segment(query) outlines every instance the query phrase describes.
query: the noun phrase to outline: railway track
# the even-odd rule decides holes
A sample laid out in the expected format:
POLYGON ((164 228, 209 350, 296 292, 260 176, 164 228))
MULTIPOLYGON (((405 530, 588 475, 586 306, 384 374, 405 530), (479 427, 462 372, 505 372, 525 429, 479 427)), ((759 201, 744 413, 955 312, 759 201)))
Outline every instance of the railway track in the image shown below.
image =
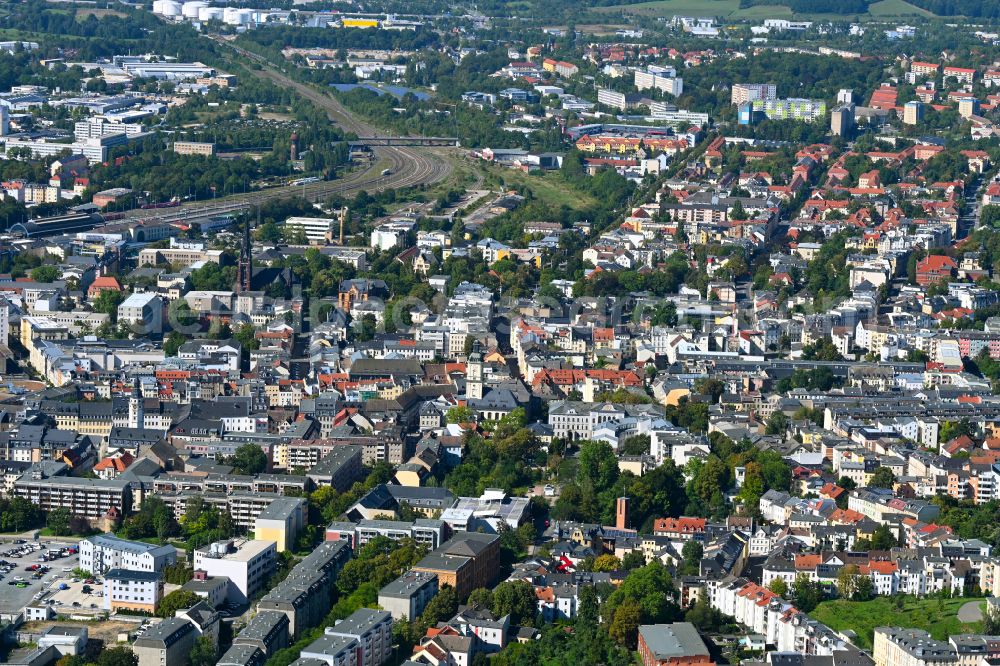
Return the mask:
MULTIPOLYGON (((410 187, 433 184, 443 180, 451 173, 451 164, 441 154, 440 149, 380 146, 372 148, 376 159, 338 180, 316 182, 231 195, 209 201, 189 202, 175 208, 129 211, 125 218, 175 222, 192 221, 244 210, 275 199, 297 196, 314 201, 336 194, 347 195, 366 190, 410 187), (381 175, 388 168, 389 176, 381 175)), ((324 110, 330 119, 347 133, 363 136, 372 136, 378 133, 376 129, 350 112, 335 98, 312 87, 293 80, 275 69, 261 57, 218 37, 211 37, 217 42, 233 50, 240 56, 259 64, 263 69, 250 71, 283 87, 292 89, 324 110)))

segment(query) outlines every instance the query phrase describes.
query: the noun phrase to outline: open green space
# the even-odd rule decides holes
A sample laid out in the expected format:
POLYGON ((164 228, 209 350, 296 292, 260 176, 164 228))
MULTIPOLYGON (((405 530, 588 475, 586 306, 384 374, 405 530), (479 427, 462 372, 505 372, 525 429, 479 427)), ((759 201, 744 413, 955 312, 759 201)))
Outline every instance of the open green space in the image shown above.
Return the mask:
POLYGON ((593 196, 580 191, 562 179, 558 173, 530 174, 521 171, 499 167, 488 167, 487 187, 491 185, 490 181, 499 182, 519 190, 526 186, 531 190, 535 199, 541 201, 555 209, 559 208, 564 205, 575 210, 583 210, 594 206, 596 202, 593 196))
POLYGON ((909 3, 904 0, 879 0, 881 1, 869 5, 869 14, 874 17, 909 16, 914 16, 929 17, 934 16, 932 13, 909 3))
POLYGON ((927 630, 936 640, 945 640, 950 635, 964 633, 982 633, 982 622, 964 623, 957 618, 957 611, 966 603, 975 599, 967 598, 940 599, 903 596, 899 597, 880 597, 867 601, 856 601, 834 600, 821 602, 810 615, 817 620, 838 631, 849 630, 857 633, 857 645, 864 649, 872 649, 874 629, 880 626, 899 626, 927 630), (902 606, 897 606, 897 599, 902 599, 902 606))

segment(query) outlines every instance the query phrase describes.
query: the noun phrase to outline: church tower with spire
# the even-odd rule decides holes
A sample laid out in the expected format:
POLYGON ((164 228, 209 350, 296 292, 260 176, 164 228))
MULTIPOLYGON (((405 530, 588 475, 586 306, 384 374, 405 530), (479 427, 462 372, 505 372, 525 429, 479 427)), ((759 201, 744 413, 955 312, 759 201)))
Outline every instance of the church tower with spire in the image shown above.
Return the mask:
POLYGON ((244 222, 244 230, 238 266, 237 281, 237 290, 242 292, 251 291, 253 269, 252 260, 252 245, 250 235, 250 230, 249 217, 244 222))
POLYGON ((144 411, 144 399, 142 395, 140 379, 137 374, 133 379, 131 391, 129 398, 129 422, 128 427, 132 428, 141 429, 145 428, 144 411))

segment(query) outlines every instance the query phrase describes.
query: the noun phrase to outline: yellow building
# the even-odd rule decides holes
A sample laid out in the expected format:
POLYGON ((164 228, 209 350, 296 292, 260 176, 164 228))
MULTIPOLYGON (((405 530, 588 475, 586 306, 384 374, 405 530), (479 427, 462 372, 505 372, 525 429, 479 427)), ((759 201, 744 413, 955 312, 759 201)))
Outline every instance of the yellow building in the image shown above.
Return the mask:
POLYGON ((351 18, 345 18, 341 20, 341 26, 345 28, 378 28, 380 24, 377 19, 351 18))
POLYGON ((307 503, 303 498, 291 497, 282 497, 274 500, 258 515, 254 522, 254 540, 275 542, 278 553, 293 549, 300 531, 307 522, 307 503))
POLYGON ((418 487, 422 486, 422 482, 428 475, 426 468, 419 464, 414 462, 409 462, 399 465, 396 469, 394 479, 399 485, 409 487, 418 487))

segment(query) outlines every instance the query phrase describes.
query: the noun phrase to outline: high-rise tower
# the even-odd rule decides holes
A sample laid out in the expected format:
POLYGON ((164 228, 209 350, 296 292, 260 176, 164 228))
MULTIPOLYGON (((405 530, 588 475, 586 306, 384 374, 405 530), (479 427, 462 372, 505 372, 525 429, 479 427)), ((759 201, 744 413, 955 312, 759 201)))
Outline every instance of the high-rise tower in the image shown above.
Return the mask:
POLYGON ((244 225, 244 231, 239 260, 237 278, 237 287, 239 291, 251 291, 252 275, 253 271, 252 260, 252 245, 250 235, 250 229, 249 218, 247 218, 244 225))

